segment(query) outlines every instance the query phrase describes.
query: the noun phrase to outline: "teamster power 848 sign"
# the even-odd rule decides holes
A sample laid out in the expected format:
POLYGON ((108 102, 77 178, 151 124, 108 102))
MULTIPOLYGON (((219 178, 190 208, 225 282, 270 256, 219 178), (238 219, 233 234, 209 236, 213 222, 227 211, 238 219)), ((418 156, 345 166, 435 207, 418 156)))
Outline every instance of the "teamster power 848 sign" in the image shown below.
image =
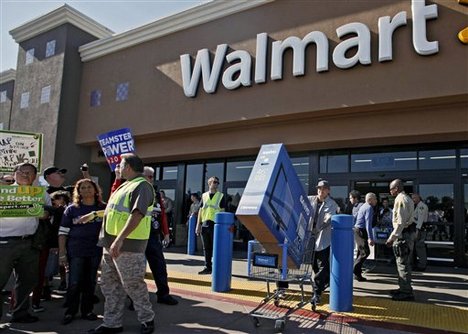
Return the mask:
POLYGON ((130 129, 124 128, 99 135, 98 138, 100 145, 108 163, 112 171, 115 171, 116 165, 120 163, 120 154, 131 153, 135 152, 135 147, 133 138, 130 129))

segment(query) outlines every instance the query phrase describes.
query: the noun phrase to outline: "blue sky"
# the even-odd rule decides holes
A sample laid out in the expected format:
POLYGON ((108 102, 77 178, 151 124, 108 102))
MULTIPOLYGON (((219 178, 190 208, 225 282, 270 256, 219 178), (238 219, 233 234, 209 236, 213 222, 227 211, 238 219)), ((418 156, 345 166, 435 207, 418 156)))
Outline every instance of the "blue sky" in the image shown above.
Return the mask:
POLYGON ((166 16, 177 13, 197 5, 208 2, 207 0, 148 0, 144 1, 136 0, 81 0, 67 1, 45 0, 0 0, 0 31, 1 35, 0 44, 0 72, 12 68, 16 68, 18 45, 13 39, 9 33, 9 31, 23 24, 55 9, 66 3, 84 14, 117 33, 132 29, 166 16))

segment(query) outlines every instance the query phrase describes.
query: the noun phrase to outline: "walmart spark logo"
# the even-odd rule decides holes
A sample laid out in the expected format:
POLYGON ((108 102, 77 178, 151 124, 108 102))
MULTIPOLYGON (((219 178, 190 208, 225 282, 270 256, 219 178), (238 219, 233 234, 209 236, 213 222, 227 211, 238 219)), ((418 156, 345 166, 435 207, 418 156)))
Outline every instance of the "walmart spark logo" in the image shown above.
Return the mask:
MULTIPOLYGON (((458 38, 462 43, 467 44, 468 44, 468 27, 463 28, 458 34, 458 38)), ((462 5, 468 6, 468 0, 458 0, 458 3, 462 5)))

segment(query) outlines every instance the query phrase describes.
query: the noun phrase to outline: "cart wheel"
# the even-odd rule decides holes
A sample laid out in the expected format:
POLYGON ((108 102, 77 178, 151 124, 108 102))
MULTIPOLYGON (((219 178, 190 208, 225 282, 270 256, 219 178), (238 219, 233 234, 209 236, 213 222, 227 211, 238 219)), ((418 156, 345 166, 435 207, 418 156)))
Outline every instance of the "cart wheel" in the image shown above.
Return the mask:
POLYGON ((280 332, 282 332, 284 330, 285 326, 285 320, 276 320, 275 323, 275 329, 280 332))
POLYGON ((255 327, 259 327, 260 326, 260 322, 258 318, 257 317, 253 317, 252 320, 255 327))

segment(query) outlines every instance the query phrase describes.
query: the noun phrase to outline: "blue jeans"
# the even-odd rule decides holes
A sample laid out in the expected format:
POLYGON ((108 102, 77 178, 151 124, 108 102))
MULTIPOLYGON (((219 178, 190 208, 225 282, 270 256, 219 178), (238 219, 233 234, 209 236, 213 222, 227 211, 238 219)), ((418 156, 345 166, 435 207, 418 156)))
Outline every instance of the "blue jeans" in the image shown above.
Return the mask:
POLYGON ((96 283, 96 276, 101 259, 101 255, 98 256, 86 257, 69 257, 69 284, 67 294, 67 303, 68 307, 65 314, 75 315, 78 311, 79 308, 83 316, 93 311, 93 299, 96 283), (80 303, 80 298, 81 300, 81 306, 80 303))

